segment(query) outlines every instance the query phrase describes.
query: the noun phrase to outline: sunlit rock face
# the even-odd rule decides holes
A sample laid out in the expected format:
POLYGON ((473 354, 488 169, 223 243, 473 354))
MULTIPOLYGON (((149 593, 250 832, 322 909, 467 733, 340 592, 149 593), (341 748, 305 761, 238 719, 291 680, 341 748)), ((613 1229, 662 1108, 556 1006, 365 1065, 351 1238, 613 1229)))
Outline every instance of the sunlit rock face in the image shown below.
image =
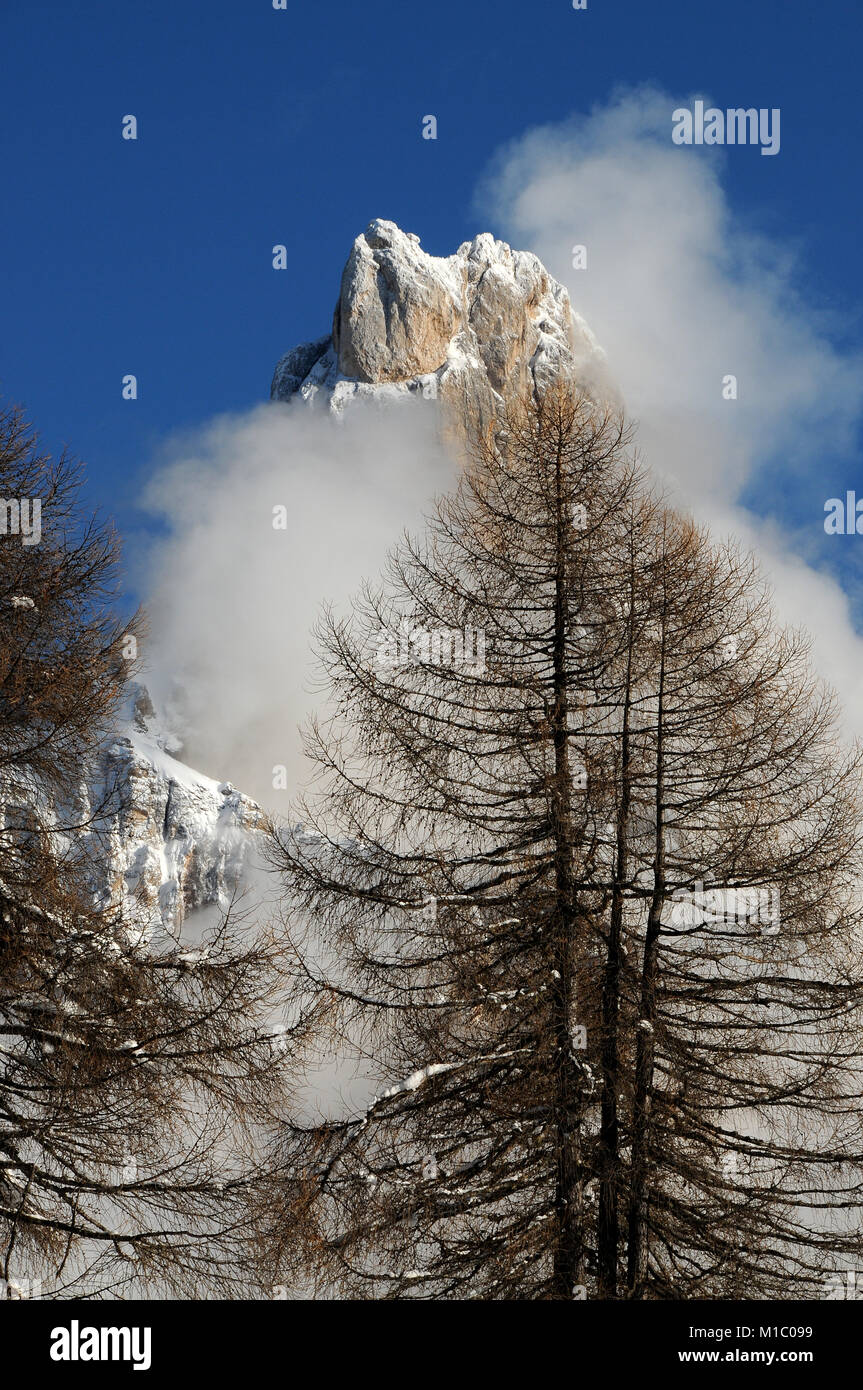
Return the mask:
POLYGON ((178 930, 191 912, 206 907, 225 913, 240 890, 254 854, 264 815, 257 804, 227 783, 220 783, 186 766, 176 755, 181 747, 160 721, 144 686, 133 685, 129 705, 115 736, 101 749, 93 775, 81 793, 82 809, 93 818, 89 836, 97 893, 103 903, 118 907, 128 922, 144 929, 178 930))
POLYGON ((356 239, 343 272, 331 337, 293 348, 277 364, 270 392, 274 400, 323 398, 332 410, 340 410, 351 397, 419 392, 467 411, 483 426, 509 397, 537 387, 563 370, 589 387, 604 375, 604 357, 584 320, 572 310, 567 290, 550 276, 536 255, 512 249, 486 232, 463 244, 449 257, 434 257, 422 250, 417 235, 401 231, 393 222, 377 219, 356 239))

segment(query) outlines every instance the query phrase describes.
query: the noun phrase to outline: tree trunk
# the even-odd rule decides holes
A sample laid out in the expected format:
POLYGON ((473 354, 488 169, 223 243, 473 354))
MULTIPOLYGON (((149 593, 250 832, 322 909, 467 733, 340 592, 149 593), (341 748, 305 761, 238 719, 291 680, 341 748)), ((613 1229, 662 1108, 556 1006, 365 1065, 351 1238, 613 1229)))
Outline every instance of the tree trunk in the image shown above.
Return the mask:
POLYGON ((646 1225, 649 1164, 650 1113, 654 1065, 654 1035, 661 917, 665 896, 664 804, 664 758, 663 697, 665 673, 665 632, 663 627, 658 695, 656 771, 654 885, 647 922, 642 973, 639 1025, 637 1029, 634 1088, 631 1178, 627 1247, 627 1282, 629 1298, 641 1298, 648 1257, 646 1225))
POLYGON ((577 1018, 577 960, 575 887, 572 860, 572 780, 568 744, 569 707, 566 642, 567 622, 567 543, 569 520, 565 503, 562 461, 558 450, 556 479, 557 545, 555 585, 553 659, 554 702, 551 722, 554 752, 554 771, 551 804, 556 900, 552 988, 552 1024, 555 1053, 554 1104, 555 1117, 556 1175, 554 1206, 557 1235, 554 1252, 553 1289, 557 1299, 573 1299, 575 1288, 584 1284, 584 1182, 580 1140, 581 1072, 574 1055, 572 1030, 577 1018))
POLYGON ((623 908, 628 868, 628 837, 631 795, 631 689, 634 630, 634 598, 630 585, 630 623, 621 740, 621 790, 617 818, 616 862, 602 994, 602 1062, 603 1082, 599 1144, 598 1148, 599 1194, 597 1242, 598 1290, 600 1299, 614 1299, 617 1294, 617 1266, 619 1235, 618 1195, 619 1181, 619 1130, 618 1107, 619 1075, 619 1004, 623 908))

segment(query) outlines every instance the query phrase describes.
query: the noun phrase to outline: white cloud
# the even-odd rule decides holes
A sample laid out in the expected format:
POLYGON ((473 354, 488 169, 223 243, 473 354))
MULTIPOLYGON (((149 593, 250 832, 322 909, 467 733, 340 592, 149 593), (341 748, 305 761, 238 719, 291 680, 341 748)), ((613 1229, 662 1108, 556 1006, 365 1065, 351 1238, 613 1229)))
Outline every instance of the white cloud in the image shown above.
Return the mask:
POLYGON ((453 463, 437 442, 435 415, 425 402, 413 400, 386 409, 358 402, 339 419, 301 404, 261 406, 246 414, 224 417, 169 442, 144 500, 167 529, 149 556, 151 638, 144 676, 158 704, 171 706, 185 738, 184 759, 209 774, 226 779, 273 809, 287 811, 287 796, 272 789, 272 768, 284 764, 291 794, 308 770, 302 763, 297 725, 318 703, 311 689, 311 630, 324 599, 341 606, 365 579, 379 576, 387 551, 406 526, 418 526, 425 503, 453 482, 453 463), (273 508, 287 508, 287 529, 273 529, 273 508), (184 691, 177 707, 175 684, 184 691))
MULTIPOLYGON (((630 414, 637 419, 642 457, 683 502, 720 534, 733 531, 757 551, 775 586, 777 609, 784 621, 807 624, 816 635, 816 665, 838 688, 856 728, 863 729, 863 643, 853 630, 846 596, 830 577, 807 566, 800 553, 812 552, 812 528, 793 537, 740 507, 742 488, 758 489, 761 472, 775 479, 777 459, 786 475, 821 469, 824 455, 851 447, 860 418, 863 383, 860 357, 841 353, 830 343, 828 317, 798 291, 805 269, 798 246, 757 233, 730 209, 721 181, 729 159, 755 159, 767 190, 771 164, 749 148, 686 148, 671 143, 671 112, 687 102, 649 88, 622 93, 590 115, 530 132, 501 151, 480 187, 477 204, 483 220, 514 245, 532 250, 569 289, 575 305, 603 347, 630 414), (723 377, 737 376, 738 400, 722 399, 723 377), (572 247, 587 247, 587 270, 573 269, 572 247)), ((835 490, 824 477, 824 499, 835 490)))
MULTIPOLYGON (((792 246, 755 233, 731 212, 721 183, 727 160, 755 158, 765 180, 773 164, 747 148, 696 150, 671 144, 671 111, 683 102, 653 90, 625 93, 591 115, 529 133, 502 151, 480 188, 478 230, 491 226, 515 245, 534 251, 564 283, 605 351, 630 413, 638 420, 642 455, 679 498, 720 535, 734 533, 758 552, 774 583, 780 617, 813 630, 817 667, 837 686, 856 729, 863 728, 863 643, 853 630, 848 598, 831 578, 808 565, 812 531, 792 536, 741 506, 741 494, 781 459, 784 473, 818 468, 825 452, 847 449, 859 420, 863 378, 858 361, 832 347, 823 316, 797 292, 802 267, 792 246), (722 400, 722 380, 729 373, 738 377, 739 400, 722 400), (572 269, 572 246, 587 245, 588 269, 572 269)), ((298 405, 262 406, 241 416, 224 417, 169 443, 147 494, 166 531, 151 555, 149 679, 157 700, 169 697, 175 676, 185 687, 188 761, 282 810, 288 798, 272 791, 272 766, 285 764, 291 791, 304 774, 295 725, 313 708, 309 636, 322 599, 343 603, 364 579, 378 576, 386 551, 404 527, 418 525, 425 501, 452 482, 452 463, 436 441, 433 407, 412 400, 395 409, 353 404, 339 420, 298 405), (272 529, 273 506, 287 506, 288 530, 272 529)))

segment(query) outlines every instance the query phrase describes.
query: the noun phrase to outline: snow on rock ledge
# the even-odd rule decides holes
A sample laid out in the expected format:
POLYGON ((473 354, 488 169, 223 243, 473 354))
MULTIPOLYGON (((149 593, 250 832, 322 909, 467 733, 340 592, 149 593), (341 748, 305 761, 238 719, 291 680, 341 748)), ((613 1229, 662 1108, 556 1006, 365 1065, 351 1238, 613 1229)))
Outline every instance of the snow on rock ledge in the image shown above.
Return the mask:
POLYGON ((263 825, 263 814, 257 804, 227 783, 219 783, 191 769, 172 755, 178 744, 160 725, 145 687, 133 685, 131 706, 116 735, 101 751, 95 775, 83 795, 93 811, 105 797, 111 811, 93 829, 92 838, 99 868, 98 894, 102 901, 120 906, 129 923, 146 930, 162 927, 172 932, 179 929, 190 912, 205 906, 225 910, 239 890, 254 855, 255 832, 263 825))

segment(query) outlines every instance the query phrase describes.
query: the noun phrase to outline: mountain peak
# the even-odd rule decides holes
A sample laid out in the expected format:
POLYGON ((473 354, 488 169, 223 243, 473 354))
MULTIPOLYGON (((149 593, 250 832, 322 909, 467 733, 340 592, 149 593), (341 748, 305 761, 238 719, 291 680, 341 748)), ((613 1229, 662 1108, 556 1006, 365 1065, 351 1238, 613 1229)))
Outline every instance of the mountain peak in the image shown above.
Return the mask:
POLYGON ((416 393, 471 405, 481 422, 490 418, 505 397, 532 388, 563 370, 587 384, 602 371, 604 357, 584 320, 572 310, 568 292, 531 252, 518 251, 486 232, 463 244, 449 257, 435 257, 423 251, 418 234, 403 231, 392 221, 376 218, 355 241, 343 271, 331 336, 295 347, 278 361, 270 393, 275 400, 323 396, 336 411, 354 396, 416 393))

